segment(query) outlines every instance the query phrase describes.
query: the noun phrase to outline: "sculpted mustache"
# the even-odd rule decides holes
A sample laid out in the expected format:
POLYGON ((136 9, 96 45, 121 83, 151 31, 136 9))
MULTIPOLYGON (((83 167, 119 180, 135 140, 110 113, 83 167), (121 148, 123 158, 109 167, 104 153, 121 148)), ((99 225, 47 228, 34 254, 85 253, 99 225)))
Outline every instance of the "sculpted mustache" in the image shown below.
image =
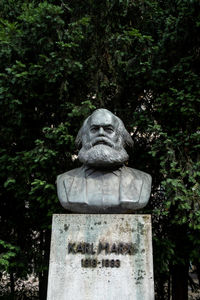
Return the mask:
POLYGON ((95 138, 91 143, 91 146, 95 146, 97 144, 105 144, 113 148, 115 147, 115 144, 111 141, 108 139, 104 137, 99 137, 95 138))
POLYGON ((104 137, 98 137, 96 138, 92 141, 91 142, 87 142, 83 143, 83 149, 84 147, 87 151, 88 150, 98 144, 102 144, 101 143, 108 146, 112 148, 115 148, 116 146, 113 142, 104 137))

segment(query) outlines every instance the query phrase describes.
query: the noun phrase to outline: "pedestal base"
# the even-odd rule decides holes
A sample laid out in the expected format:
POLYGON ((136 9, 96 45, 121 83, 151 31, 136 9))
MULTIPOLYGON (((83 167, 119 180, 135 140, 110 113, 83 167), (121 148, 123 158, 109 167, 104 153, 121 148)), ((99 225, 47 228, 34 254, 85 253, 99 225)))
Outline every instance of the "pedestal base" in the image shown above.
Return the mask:
POLYGON ((98 214, 63 214, 63 215, 53 215, 52 237, 48 286, 48 293, 47 300, 154 300, 153 270, 152 251, 151 220, 150 215, 125 215, 121 214, 117 215, 109 214, 102 215, 98 214))

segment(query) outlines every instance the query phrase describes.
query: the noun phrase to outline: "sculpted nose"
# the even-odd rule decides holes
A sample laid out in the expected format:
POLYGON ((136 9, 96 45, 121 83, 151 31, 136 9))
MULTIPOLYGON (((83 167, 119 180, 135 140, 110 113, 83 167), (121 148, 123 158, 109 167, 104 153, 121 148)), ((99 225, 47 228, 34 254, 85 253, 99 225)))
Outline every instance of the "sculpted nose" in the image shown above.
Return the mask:
POLYGON ((104 130, 101 126, 99 129, 99 133, 98 131, 99 135, 104 135, 104 130))

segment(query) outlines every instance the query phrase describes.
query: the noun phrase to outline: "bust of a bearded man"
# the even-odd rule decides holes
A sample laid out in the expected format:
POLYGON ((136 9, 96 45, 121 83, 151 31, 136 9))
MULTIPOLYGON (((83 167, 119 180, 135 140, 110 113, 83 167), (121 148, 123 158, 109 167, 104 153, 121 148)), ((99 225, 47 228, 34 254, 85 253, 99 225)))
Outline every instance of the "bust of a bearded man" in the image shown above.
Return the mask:
POLYGON ((128 155, 125 149, 128 146, 132 146, 133 142, 122 121, 116 116, 106 109, 97 109, 85 120, 76 138, 76 144, 79 149, 78 157, 81 163, 83 163, 82 167, 72 170, 62 174, 57 177, 57 185, 58 197, 63 207, 73 212, 86 213, 124 213, 143 208, 147 203, 149 199, 151 190, 151 176, 145 172, 124 166, 128 159, 128 155))

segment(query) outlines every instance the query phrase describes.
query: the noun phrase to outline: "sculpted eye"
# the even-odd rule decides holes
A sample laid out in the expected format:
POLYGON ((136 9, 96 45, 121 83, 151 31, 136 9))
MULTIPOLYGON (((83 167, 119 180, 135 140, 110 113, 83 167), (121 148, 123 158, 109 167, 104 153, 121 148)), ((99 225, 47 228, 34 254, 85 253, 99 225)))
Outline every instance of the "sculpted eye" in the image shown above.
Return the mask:
POLYGON ((91 127, 90 130, 93 134, 94 133, 99 129, 96 127, 91 127))
POLYGON ((112 133, 114 131, 111 127, 107 127, 103 129, 108 133, 112 133))

